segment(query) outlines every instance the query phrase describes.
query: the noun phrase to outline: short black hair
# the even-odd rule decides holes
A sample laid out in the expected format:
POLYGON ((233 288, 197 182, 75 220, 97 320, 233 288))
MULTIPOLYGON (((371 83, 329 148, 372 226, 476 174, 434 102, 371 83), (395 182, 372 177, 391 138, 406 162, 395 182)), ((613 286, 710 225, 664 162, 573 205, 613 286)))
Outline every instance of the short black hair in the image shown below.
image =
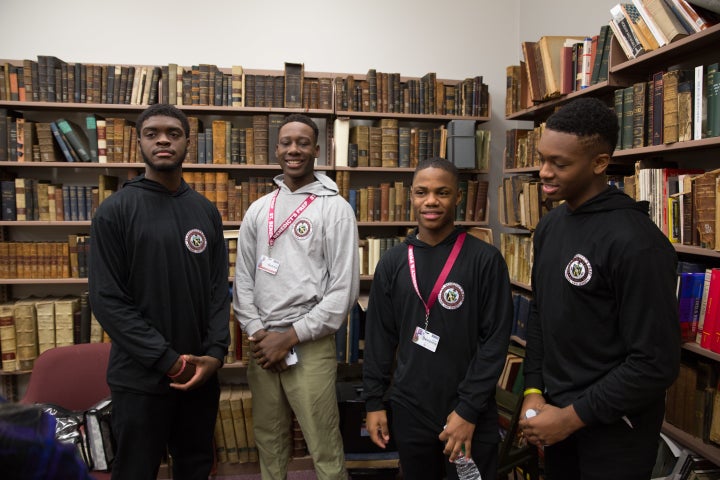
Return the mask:
POLYGON ((579 98, 568 103, 555 112, 547 119, 545 127, 554 131, 571 134, 579 137, 590 144, 602 149, 602 153, 612 155, 617 143, 619 131, 617 113, 600 100, 596 98, 579 98))
POLYGON ((413 181, 418 172, 425 169, 430 168, 436 168, 444 170, 450 173, 453 177, 456 184, 458 183, 459 179, 459 171, 455 165, 450 161, 444 158, 440 157, 431 157, 420 161, 417 166, 413 175, 413 181))
POLYGON ((177 118, 181 122, 186 138, 189 138, 190 134, 190 125, 185 113, 173 105, 158 103, 150 106, 140 113, 136 121, 136 129, 139 138, 144 122, 149 118, 155 116, 165 116, 177 118))
POLYGON ((292 114, 287 116, 280 125, 278 130, 282 129, 282 127, 289 123, 295 122, 299 122, 307 125, 311 127, 313 131, 315 143, 317 143, 319 136, 319 130, 317 125, 311 118, 306 115, 302 114, 292 114))

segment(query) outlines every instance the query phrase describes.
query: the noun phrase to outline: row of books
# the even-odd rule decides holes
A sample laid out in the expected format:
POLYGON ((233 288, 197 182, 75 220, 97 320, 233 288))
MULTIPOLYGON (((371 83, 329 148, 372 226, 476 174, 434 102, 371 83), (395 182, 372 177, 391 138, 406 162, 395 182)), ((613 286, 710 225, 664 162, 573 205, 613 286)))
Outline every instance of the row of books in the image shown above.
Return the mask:
POLYGON ((626 149, 655 145, 659 145, 720 136, 720 75, 717 62, 707 66, 699 65, 692 69, 683 69, 676 67, 655 73, 652 79, 645 82, 638 82, 629 87, 616 90, 614 94, 614 104, 620 126, 617 148, 626 149))
POLYGON ((115 163, 141 162, 140 153, 137 148, 137 137, 134 124, 126 119, 118 117, 104 118, 95 114, 87 114, 82 116, 83 127, 70 119, 62 118, 49 122, 37 122, 25 119, 22 115, 0 108, 0 161, 35 162, 53 162, 57 161, 78 162, 115 163))
POLYGON ((568 36, 558 35, 541 37, 538 41, 525 41, 521 43, 523 58, 519 65, 506 66, 506 97, 505 112, 506 116, 530 107, 534 104, 576 91, 606 80, 608 75, 608 60, 613 33, 607 26, 603 26, 597 35, 579 36, 568 36))
MULTIPOLYGON (((365 186, 357 188, 351 188, 351 171, 336 171, 336 181, 341 194, 352 206, 358 221, 366 222, 371 221, 399 221, 410 222, 415 220, 411 202, 410 187, 401 181, 389 182, 383 182, 376 186, 365 186)), ((456 209, 455 221, 470 221, 479 222, 487 220, 486 215, 488 199, 487 195, 489 184, 487 180, 483 180, 479 178, 461 179, 458 184, 462 198, 456 209)))
POLYGON ((38 55, 37 60, 25 59, 20 66, 5 62, 0 70, 0 101, 43 101, 47 102, 146 105, 157 103, 169 103, 175 105, 226 106, 239 107, 272 107, 326 109, 332 109, 332 81, 331 77, 319 78, 305 78, 303 63, 285 63, 284 72, 279 75, 248 73, 238 64, 224 71, 212 64, 197 64, 188 68, 173 64, 158 66, 114 65, 66 62, 54 56, 38 55))
POLYGON ((500 237, 500 251, 504 258, 508 268, 510 280, 527 286, 531 286, 532 254, 532 237, 527 234, 514 234, 501 232, 500 237))
POLYGON ((498 218, 501 224, 511 227, 521 227, 533 231, 543 215, 553 208, 553 204, 542 194, 542 183, 538 178, 528 175, 516 175, 503 178, 501 183, 498 187, 498 218))
POLYGON ((536 145, 540 138, 544 129, 545 123, 543 122, 532 129, 525 129, 517 128, 505 130, 506 144, 504 152, 504 167, 506 170, 532 167, 539 167, 541 163, 539 155, 536 149, 536 145))
POLYGON ((445 83, 437 80, 435 72, 431 72, 419 78, 402 80, 399 73, 382 73, 370 68, 366 76, 338 75, 319 77, 306 76, 303 63, 285 62, 282 74, 253 73, 238 65, 223 70, 212 64, 199 64, 188 67, 172 64, 159 66, 117 65, 70 63, 50 55, 38 55, 37 60, 25 59, 18 66, 6 61, 0 69, 0 101, 45 101, 49 102, 147 105, 158 103, 185 105, 273 108, 334 109, 348 111, 442 115, 489 116, 489 93, 481 75, 456 82, 445 83))
POLYGON ((675 426, 706 443, 720 445, 720 395, 718 395, 718 378, 715 366, 705 360, 684 356, 681 362, 679 374, 672 386, 667 391, 665 422, 675 426))
POLYGON ((183 170, 183 178, 190 187, 203 195, 217 207, 224 221, 241 221, 252 202, 275 189, 275 185, 271 177, 250 176, 245 180, 231 178, 227 172, 217 171, 203 171, 183 170))
POLYGON ((335 166, 344 167, 354 167, 413 168, 421 161, 433 157, 447 158, 459 168, 480 169, 488 169, 490 157, 490 131, 475 128, 475 120, 451 120, 448 125, 426 128, 400 125, 397 119, 382 119, 378 121, 364 120, 352 120, 348 117, 338 117, 334 122, 333 130, 334 134, 335 166))
POLYGON ((50 279, 73 278, 87 278, 87 263, 90 247, 89 234, 70 234, 67 241, 0 241, 0 278, 11 279, 50 279))
POLYGON ((336 358, 339 364, 354 364, 362 361, 364 350, 365 312, 368 298, 367 294, 363 294, 356 304, 352 307, 348 313, 346 322, 344 322, 335 334, 336 352, 336 358))
MULTIPOLYGON (((82 114, 81 125, 69 119, 61 118, 51 122, 34 122, 5 109, 0 109, 0 161, 35 162, 52 162, 56 161, 110 163, 138 163, 143 161, 137 146, 137 133, 133 122, 121 117, 105 117, 95 114, 82 114)), ((279 126, 286 116, 279 114, 239 117, 232 122, 228 120, 214 120, 203 129, 203 123, 196 117, 188 117, 190 125, 190 140, 185 163, 244 164, 265 165, 276 162, 274 151, 277 144, 279 126)), ((321 145, 325 142, 325 119, 316 118, 321 134, 318 140, 321 145)), ((327 164, 326 156, 321 156, 317 164, 327 164)))
POLYGON ((620 3, 613 6, 610 10, 610 17, 609 24, 627 58, 632 59, 659 48, 692 34, 704 30, 717 23, 718 15, 697 5, 695 1, 677 0, 632 0, 632 3, 620 3))
POLYGON ((0 303, 0 356, 3 372, 26 371, 31 370, 38 355, 51 348, 81 343, 100 342, 108 340, 101 327, 90 311, 87 291, 78 296, 28 298, 0 303))
POLYGON ((217 417, 214 433, 214 442, 218 463, 245 463, 258 461, 258 455, 253 428, 252 401, 252 391, 245 385, 221 385, 217 417))
MULTIPOLYGON (((259 458, 253 428, 253 397, 250 388, 246 385, 225 384, 221 385, 217 418, 214 433, 214 445, 218 463, 242 464, 258 462, 259 458)), ((292 443, 291 454, 293 458, 300 458, 308 455, 306 442, 297 418, 293 413, 291 420, 290 433, 292 443)))
POLYGON ((680 262, 680 270, 678 274, 678 284, 677 291, 680 326, 683 341, 696 343, 703 348, 720 354, 720 268, 707 268, 701 265, 685 262, 680 262))
POLYGON ((86 221, 91 219, 99 204, 118 189, 118 177, 101 174, 99 178, 99 185, 83 185, 53 184, 48 181, 26 178, 16 178, 12 180, 4 180, 0 182, 0 187, 2 211, 1 219, 5 221, 86 221))
POLYGON ((480 117, 489 116, 489 99, 488 86, 483 81, 483 76, 467 78, 459 82, 445 83, 437 79, 436 73, 432 72, 425 74, 419 79, 408 79, 402 82, 400 73, 385 73, 370 69, 364 79, 357 78, 353 75, 335 79, 335 96, 336 110, 351 112, 368 112, 467 116, 480 117))
POLYGON ((716 250, 720 250, 720 243, 716 234, 716 215, 720 198, 717 194, 716 185, 720 170, 703 171, 695 169, 651 168, 642 168, 645 164, 637 163, 635 175, 625 177, 625 192, 637 200, 649 200, 651 217, 662 231, 667 235, 671 242, 716 250))
POLYGON ((530 305, 532 297, 528 292, 514 291, 512 295, 513 300, 514 316, 513 326, 511 330, 511 337, 514 337, 524 341, 526 338, 528 321, 530 314, 530 305))

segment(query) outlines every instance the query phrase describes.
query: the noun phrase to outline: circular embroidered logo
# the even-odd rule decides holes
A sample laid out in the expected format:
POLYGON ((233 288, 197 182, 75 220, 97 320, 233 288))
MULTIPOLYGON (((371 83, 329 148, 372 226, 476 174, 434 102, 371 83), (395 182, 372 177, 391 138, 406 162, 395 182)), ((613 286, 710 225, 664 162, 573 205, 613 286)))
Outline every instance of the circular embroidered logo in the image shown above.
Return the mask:
POLYGON ((450 282, 443 285, 438 295, 438 300, 443 307, 447 309, 452 310, 459 308, 462 304, 464 299, 464 290, 458 283, 450 282))
POLYGON ((307 239, 310 235, 312 231, 312 223, 308 220, 303 218, 296 221, 293 228, 293 233, 296 238, 300 240, 307 239))
POLYGON ((189 250, 194 253, 202 253, 206 249, 207 245, 207 240, 204 233, 198 229, 192 229, 186 233, 185 238, 185 244, 188 249, 189 250))
POLYGON ((576 254, 568 264, 565 269, 565 278, 572 284, 576 286, 582 286, 588 283, 592 277, 592 267, 587 258, 580 254, 576 254))

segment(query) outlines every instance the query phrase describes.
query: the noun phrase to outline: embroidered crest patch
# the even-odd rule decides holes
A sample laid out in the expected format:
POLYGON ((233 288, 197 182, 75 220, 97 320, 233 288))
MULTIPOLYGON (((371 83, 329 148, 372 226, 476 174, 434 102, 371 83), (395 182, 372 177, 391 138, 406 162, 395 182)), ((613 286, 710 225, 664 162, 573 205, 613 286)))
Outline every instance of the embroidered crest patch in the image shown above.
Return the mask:
POLYGON ((302 218, 296 221, 293 227, 293 234, 298 240, 302 240, 307 239, 310 235, 312 231, 312 224, 308 219, 302 218))
POLYGON ((188 249, 192 252, 197 254, 201 253, 206 250, 207 244, 207 240, 204 233, 198 229, 191 229, 186 233, 185 238, 185 244, 188 249))
POLYGON ((568 264, 565 269, 565 277, 572 285, 579 286, 585 285, 592 279, 592 266, 587 258, 580 254, 576 254, 568 264))
POLYGON ((464 290, 459 284, 452 282, 448 282, 443 285, 438 295, 438 300, 443 307, 449 310, 453 310, 459 308, 462 304, 464 300, 464 290))

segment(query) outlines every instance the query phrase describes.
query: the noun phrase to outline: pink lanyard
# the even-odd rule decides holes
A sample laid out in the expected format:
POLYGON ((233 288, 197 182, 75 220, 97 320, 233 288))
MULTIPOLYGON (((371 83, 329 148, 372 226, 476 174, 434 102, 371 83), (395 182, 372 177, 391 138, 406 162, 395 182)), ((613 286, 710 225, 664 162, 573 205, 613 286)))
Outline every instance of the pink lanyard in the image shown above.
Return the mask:
POLYGON ((408 245, 408 261, 410 270, 410 274, 413 285, 417 295, 424 305, 426 314, 424 329, 427 330, 429 319, 430 310, 437 299, 438 294, 458 256, 466 237, 466 233, 462 231, 458 236, 441 272, 434 285, 427 302, 422 297, 419 291, 416 275, 416 265, 414 255, 414 245, 408 245))
POLYGON ((280 226, 277 230, 274 230, 275 204, 280 191, 279 188, 271 199, 268 220, 268 228, 269 246, 272 247, 277 239, 297 218, 317 197, 317 195, 312 194, 305 199, 292 213, 280 226))

